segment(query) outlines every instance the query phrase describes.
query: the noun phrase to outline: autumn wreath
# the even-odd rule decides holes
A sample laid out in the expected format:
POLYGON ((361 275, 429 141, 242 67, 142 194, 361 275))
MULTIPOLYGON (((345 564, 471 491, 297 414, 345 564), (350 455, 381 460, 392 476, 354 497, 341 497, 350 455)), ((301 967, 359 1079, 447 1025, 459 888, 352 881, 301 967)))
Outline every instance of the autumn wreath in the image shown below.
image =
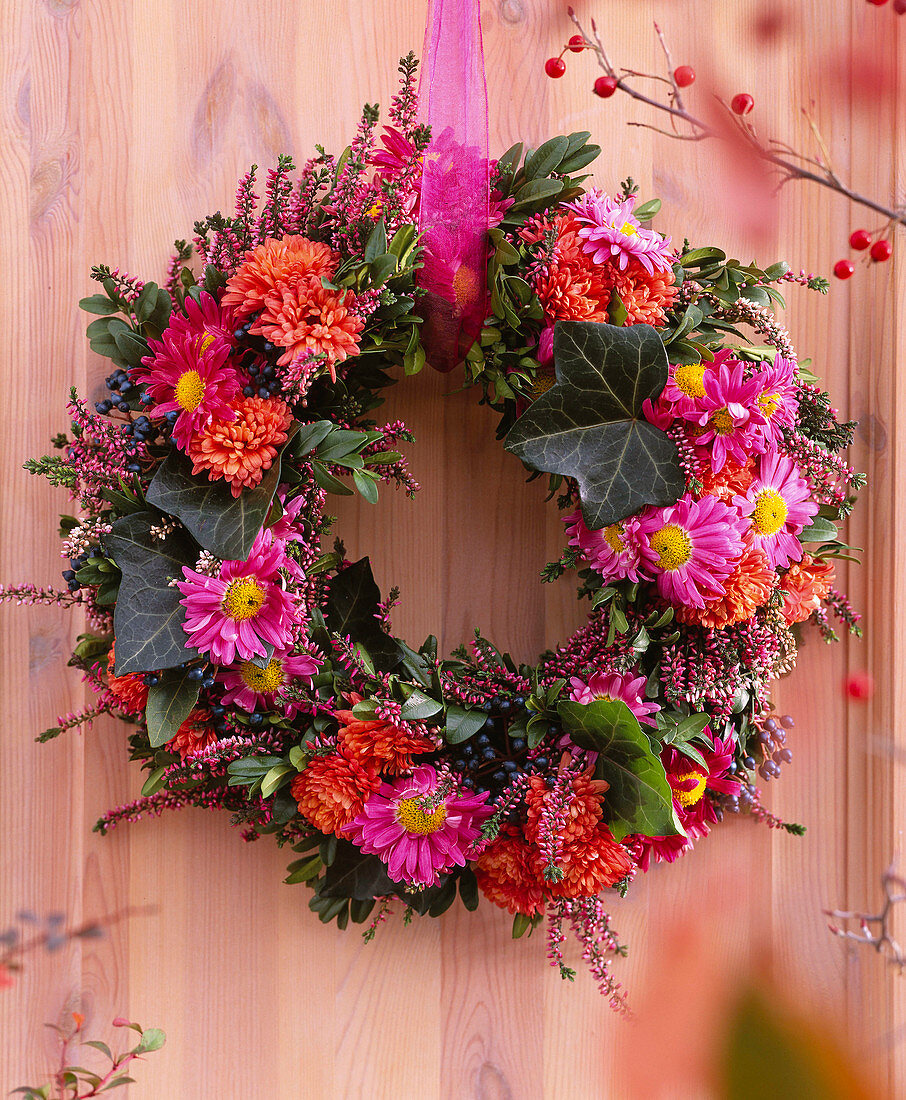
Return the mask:
POLYGON ((513 914, 516 936, 549 915, 552 959, 570 976, 560 953, 564 924, 576 930, 600 986, 620 1008, 624 995, 608 964, 621 950, 609 918, 636 874, 687 853, 726 811, 747 810, 780 825, 762 809, 754 782, 779 774, 789 720, 772 714, 769 681, 795 664, 795 625, 811 619, 830 638, 829 612, 854 628, 853 612, 833 586, 833 558, 846 551, 836 532, 860 480, 837 454, 852 438, 773 316, 780 283, 826 284, 773 267, 744 266, 714 247, 678 247, 649 225, 660 203, 639 204, 631 180, 612 195, 583 187, 580 173, 600 151, 584 132, 555 137, 533 151, 516 146, 489 165, 491 230, 484 238, 489 294, 464 362, 464 380, 499 417, 498 435, 531 472, 547 474, 566 526, 564 554, 544 570, 545 581, 575 569, 590 612, 584 627, 533 666, 519 665, 481 636, 446 658, 431 637, 416 650, 394 635, 367 559, 351 562, 329 536, 328 494, 357 492, 375 504, 381 484, 417 491, 398 445, 413 441, 404 423, 375 420, 383 389, 425 364, 424 298, 474 294, 476 272, 418 234, 423 185, 447 154, 416 121, 415 60, 410 54, 384 132, 368 107, 352 146, 338 159, 322 151, 297 174, 287 157, 270 172, 260 201, 253 170, 239 182, 235 215, 199 221, 193 243, 179 242, 163 287, 101 267, 92 270, 103 291, 82 301, 92 350, 113 361, 105 398, 91 408, 73 391, 70 432, 29 468, 68 488, 79 513, 61 518, 66 589, 6 588, 5 597, 82 606, 90 624, 72 657, 98 695, 90 710, 61 718, 45 739, 107 711, 128 721, 130 754, 147 773, 141 797, 104 815, 99 830, 186 805, 229 809, 247 841, 268 833, 293 852, 287 883, 307 883, 319 919, 378 925, 392 908, 438 917, 458 898, 471 911, 483 896, 513 914))

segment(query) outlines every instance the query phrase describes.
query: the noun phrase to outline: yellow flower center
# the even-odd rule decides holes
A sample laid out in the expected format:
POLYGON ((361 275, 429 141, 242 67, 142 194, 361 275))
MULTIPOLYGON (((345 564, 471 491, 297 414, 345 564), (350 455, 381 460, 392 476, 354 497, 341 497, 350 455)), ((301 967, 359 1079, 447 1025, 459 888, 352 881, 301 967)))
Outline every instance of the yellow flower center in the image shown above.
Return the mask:
POLYGON ((480 286, 477 273, 465 264, 460 264, 453 278, 453 288, 456 305, 461 309, 468 307, 478 299, 480 286))
POLYGON ((671 784, 674 798, 679 802, 682 807, 687 809, 700 801, 705 791, 707 781, 707 777, 696 771, 692 771, 682 775, 671 777, 671 784), (690 780, 695 780, 695 785, 690 789, 678 789, 676 785, 685 783, 690 780))
POLYGON ((202 402, 205 392, 205 384, 196 370, 188 370, 181 374, 176 384, 175 391, 175 399, 181 408, 190 412, 194 411, 202 402))
POLYGON ((427 835, 435 832, 442 827, 447 817, 446 805, 442 801, 432 812, 426 812, 423 797, 413 797, 400 801, 396 809, 396 816, 398 821, 407 832, 427 835))
POLYGON ((709 420, 709 427, 720 435, 724 435, 732 433, 734 429, 734 425, 733 420, 727 409, 723 408, 715 411, 711 416, 709 420))
POLYGON ((209 332, 201 339, 198 350, 199 355, 203 354, 214 342, 217 337, 213 334, 209 332))
POLYGON ((276 691, 285 681, 282 662, 273 657, 264 668, 257 666, 251 661, 245 661, 241 663, 239 670, 242 679, 249 688, 256 692, 263 693, 270 693, 276 691))
POLYGON ((765 392, 759 396, 757 403, 766 417, 770 419, 780 405, 780 399, 779 394, 765 392))
POLYGON ((692 398, 700 398, 706 396, 703 381, 705 370, 704 364, 688 364, 677 367, 674 374, 674 383, 681 392, 692 398))
POLYGON ((667 571, 672 571, 680 568, 688 562, 691 556, 691 541, 685 531, 676 524, 668 523, 649 538, 652 549, 658 554, 660 567, 667 571))
POLYGON ((553 374, 547 374, 537 373, 532 385, 531 390, 532 397, 537 398, 554 386, 556 379, 553 374))
POLYGON ((616 553, 621 553, 625 548, 625 544, 622 537, 619 523, 609 525, 603 529, 603 536, 609 547, 616 553))
POLYGON ((755 508, 752 515, 752 525, 760 535, 769 536, 776 534, 783 526, 786 521, 788 513, 788 507, 782 495, 773 489, 763 489, 757 494, 755 508))
POLYGON ((618 230, 623 235, 630 237, 637 237, 638 233, 636 228, 627 222, 618 230))
POLYGON ((222 601, 222 608, 228 617, 236 621, 242 621, 250 619, 257 615, 265 601, 266 593, 263 587, 253 578, 241 578, 231 582, 227 588, 222 601))

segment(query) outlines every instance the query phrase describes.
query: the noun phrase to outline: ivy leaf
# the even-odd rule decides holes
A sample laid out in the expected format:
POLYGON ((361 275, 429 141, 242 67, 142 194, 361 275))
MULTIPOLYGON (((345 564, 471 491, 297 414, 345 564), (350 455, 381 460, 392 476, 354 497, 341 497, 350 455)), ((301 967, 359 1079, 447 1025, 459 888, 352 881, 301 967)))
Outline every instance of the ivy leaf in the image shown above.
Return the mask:
POLYGON ((224 481, 215 482, 193 475, 191 460, 173 451, 155 474, 146 494, 147 502, 179 519, 202 547, 218 558, 242 561, 246 560, 256 537, 264 524, 280 479, 280 461, 276 460, 256 488, 243 490, 238 498, 233 497, 229 487, 224 481))
POLYGON ((365 557, 340 572, 332 579, 326 605, 326 623, 331 632, 343 636, 349 636, 364 647, 380 671, 390 671, 400 663, 402 655, 394 639, 382 629, 377 618, 380 601, 380 592, 373 576, 369 559, 365 557))
POLYGON ((604 800, 605 817, 617 841, 631 833, 652 836, 686 835, 674 813, 671 789, 663 766, 652 750, 648 739, 635 716, 622 701, 597 700, 589 704, 564 701, 559 704, 558 711, 564 729, 576 744, 599 753, 595 774, 610 784, 604 800))
POLYGON ((146 709, 146 718, 150 744, 156 748, 171 740, 189 715, 198 699, 200 688, 200 681, 196 679, 189 679, 189 670, 185 669, 161 677, 158 683, 149 688, 146 709))
POLYGON ((666 505, 678 500, 686 486, 673 440, 643 418, 642 402, 658 397, 667 379, 668 363, 663 344, 652 326, 640 325, 623 328, 592 322, 558 322, 554 331, 554 352, 557 383, 525 411, 507 435, 506 448, 535 470, 574 477, 578 483, 585 522, 592 529, 600 529, 640 510, 645 504, 666 505))
POLYGON ((318 891, 321 897, 340 897, 365 900, 394 893, 398 887, 388 876, 386 866, 378 857, 373 855, 363 856, 358 848, 345 841, 339 841, 334 861, 326 870, 325 881, 318 891))
POLYGON ((169 585, 172 579, 183 579, 183 565, 194 566, 197 559, 197 548, 189 537, 178 531, 171 533, 164 541, 153 538, 149 531, 153 520, 149 512, 143 511, 124 516, 114 522, 111 532, 103 538, 105 547, 123 574, 114 614, 114 631, 116 639, 115 675, 173 668, 199 655, 194 649, 186 646, 187 637, 184 630, 184 608, 180 605, 181 591, 169 585))

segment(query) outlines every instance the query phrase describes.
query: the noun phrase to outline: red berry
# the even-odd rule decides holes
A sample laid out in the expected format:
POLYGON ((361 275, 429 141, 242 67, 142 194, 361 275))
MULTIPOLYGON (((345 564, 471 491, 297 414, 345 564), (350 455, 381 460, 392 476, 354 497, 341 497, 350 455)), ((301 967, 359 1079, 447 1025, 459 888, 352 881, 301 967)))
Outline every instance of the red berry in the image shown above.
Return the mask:
POLYGON ((675 70, 673 75, 676 85, 681 88, 690 86, 695 81, 695 70, 690 66, 680 66, 675 70))
POLYGON ((883 262, 889 260, 892 254, 893 249, 889 240, 885 239, 880 239, 872 245, 870 252, 871 259, 876 262, 883 262))
POLYGON ((750 94, 744 93, 739 93, 733 97, 731 104, 731 108, 733 112, 740 116, 750 113, 754 106, 754 99, 750 94))
POLYGON ((618 80, 611 76, 602 76, 597 78, 594 84, 594 93, 602 98, 608 98, 614 95, 618 86, 618 80))
POLYGON ((894 0, 893 8, 896 14, 903 15, 901 14, 906 14, 906 0, 894 0))
POLYGON ((562 58, 558 57, 552 57, 547 60, 544 67, 546 75, 551 78, 559 78, 563 76, 566 70, 566 65, 562 58))
POLYGON ((835 276, 839 279, 844 280, 849 278, 854 274, 855 270, 854 264, 850 261, 846 259, 840 259, 835 265, 833 270, 835 276))
POLYGON ((845 682, 845 690, 847 695, 854 700, 864 701, 869 699, 874 693, 874 679, 869 671, 857 671, 848 676, 845 682))
POLYGON ((580 34, 577 34, 570 37, 568 44, 568 48, 573 52, 581 52, 585 47, 585 40, 584 36, 580 34))
POLYGON ((871 244, 871 235, 866 229, 857 229, 851 234, 849 242, 853 249, 862 251, 868 248, 871 244))
POLYGON ((868 0, 868 2, 876 6, 881 6, 887 2, 887 0, 868 0))

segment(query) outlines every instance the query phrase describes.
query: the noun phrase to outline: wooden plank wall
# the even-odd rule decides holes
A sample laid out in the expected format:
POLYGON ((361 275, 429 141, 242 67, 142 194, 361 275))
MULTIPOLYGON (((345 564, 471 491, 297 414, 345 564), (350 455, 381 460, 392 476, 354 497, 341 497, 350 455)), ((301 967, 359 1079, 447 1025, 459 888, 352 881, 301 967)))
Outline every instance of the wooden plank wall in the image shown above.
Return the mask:
MULTIPOLYGON (((512 944, 507 916, 487 906, 408 929, 387 925, 372 945, 313 921, 305 889, 281 885, 285 857, 266 843, 242 845, 223 818, 194 811, 97 837, 89 830, 102 810, 136 796, 140 783, 113 722, 39 747, 31 736, 86 699, 65 661, 80 622, 51 610, 3 608, 0 656, 0 926, 20 907, 88 919, 129 905, 157 907, 85 945, 33 959, 15 988, 0 992, 0 1086, 37 1080, 55 1052, 44 1024, 78 1008, 98 1036, 118 1013, 167 1030, 168 1046, 139 1071, 134 1098, 230 1097, 640 1098, 708 1095, 699 1060, 729 982, 753 965, 824 1022, 841 1021, 860 1061, 878 1073, 877 1095, 906 1092, 905 989, 871 952, 847 948, 825 932, 822 906, 875 904, 878 874, 900 850, 906 771, 897 762, 906 694, 906 645, 892 609, 906 590, 896 478, 906 451, 906 399, 894 368, 906 349, 906 269, 900 236, 894 260, 832 287, 826 300, 793 288, 786 322, 846 412, 862 419, 854 457, 872 481, 849 532, 866 557, 846 582, 866 617, 866 640, 829 649, 809 636, 796 674, 777 689, 778 704, 795 713, 794 763, 770 797, 777 812, 809 825, 803 840, 733 820, 679 864, 640 878, 615 918, 632 951, 622 970, 638 1004, 658 995, 661 1011, 632 1030, 615 1020, 582 973, 571 988, 546 966, 543 938, 512 944), (841 687, 848 670, 871 668, 879 688, 870 703, 848 702, 841 687)), ((99 397, 106 367, 86 350, 76 299, 90 292, 88 265, 101 261, 159 279, 175 237, 188 236, 197 215, 230 205, 235 181, 252 161, 266 166, 283 150, 305 159, 315 140, 340 150, 352 133, 362 101, 389 101, 397 56, 421 45, 425 2, 410 0, 4 0, 0 7, 0 340, 1 578, 55 583, 59 568, 54 519, 64 497, 27 478, 20 465, 62 427, 69 385, 99 397)), ((427 373, 392 396, 388 410, 407 417, 421 437, 411 464, 425 490, 418 499, 342 509, 342 530, 352 553, 371 552, 380 582, 404 590, 396 624, 412 641, 434 630, 449 650, 476 625, 524 659, 558 640, 579 620, 569 586, 538 590, 537 570, 560 547, 559 521, 492 439, 489 420, 470 395, 444 396, 452 381, 427 373)), ((854 0, 572 0, 583 19, 595 17, 618 64, 659 70, 652 18, 659 18, 677 60, 698 69, 688 103, 706 112, 710 92, 754 94, 760 132, 814 152, 800 108, 810 105, 840 173, 866 192, 890 199, 904 183, 906 116, 882 78, 906 64, 906 17, 854 0)), ((571 32, 562 0, 484 0, 493 149, 586 127, 604 147, 595 180, 612 188, 628 174, 665 201, 662 231, 827 274, 856 224, 876 225, 837 196, 793 183, 765 208, 711 147, 680 143, 625 123, 659 120, 622 98, 595 100, 591 60, 570 56, 563 80, 545 80, 541 66, 571 32)))

